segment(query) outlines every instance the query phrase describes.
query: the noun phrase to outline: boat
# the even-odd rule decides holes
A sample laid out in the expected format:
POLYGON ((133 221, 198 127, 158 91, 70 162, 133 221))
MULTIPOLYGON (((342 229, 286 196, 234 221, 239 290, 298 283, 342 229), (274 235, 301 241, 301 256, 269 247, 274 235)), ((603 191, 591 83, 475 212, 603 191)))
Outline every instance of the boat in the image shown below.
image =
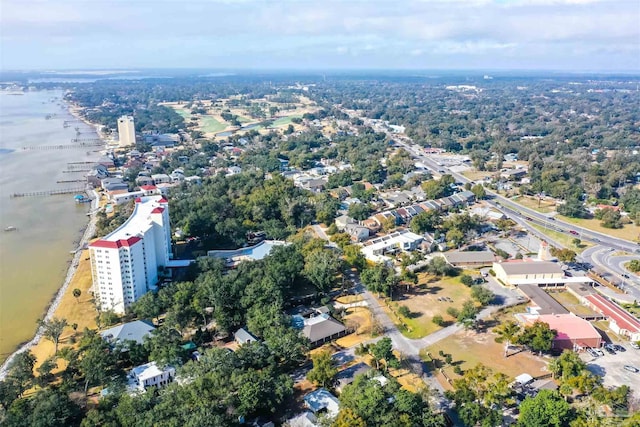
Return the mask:
POLYGON ((4 228, 5 233, 6 232, 17 231, 17 227, 13 226, 8 226, 4 228))
POLYGON ((91 199, 83 195, 79 194, 78 194, 74 196, 74 199, 76 203, 86 203, 91 202, 91 199))

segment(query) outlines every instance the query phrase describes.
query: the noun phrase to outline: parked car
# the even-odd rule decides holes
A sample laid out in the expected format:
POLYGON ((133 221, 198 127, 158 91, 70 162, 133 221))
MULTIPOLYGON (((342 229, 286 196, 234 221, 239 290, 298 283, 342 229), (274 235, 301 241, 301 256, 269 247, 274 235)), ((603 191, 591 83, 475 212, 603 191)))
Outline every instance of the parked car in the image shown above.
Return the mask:
POLYGON ((617 344, 614 344, 613 347, 616 351, 621 352, 625 352, 626 350, 626 348, 621 345, 617 344))
POLYGON ((636 349, 640 349, 640 345, 637 345, 639 344, 635 342, 631 342, 630 345, 632 348, 636 349))
POLYGON ((624 369, 628 371, 636 373, 640 372, 640 369, 637 368, 631 365, 624 365, 624 369))
POLYGON ((629 278, 631 277, 627 274, 622 274, 623 277, 628 279, 629 278))
POLYGON ((604 347, 605 350, 610 354, 616 354, 616 352, 614 346, 611 344, 606 344, 604 347))
POLYGON ((594 349, 595 352, 600 356, 604 356, 604 352, 602 350, 598 349, 594 349))
POLYGON ((599 355, 595 350, 591 348, 587 348, 586 350, 593 358, 599 357, 599 355))

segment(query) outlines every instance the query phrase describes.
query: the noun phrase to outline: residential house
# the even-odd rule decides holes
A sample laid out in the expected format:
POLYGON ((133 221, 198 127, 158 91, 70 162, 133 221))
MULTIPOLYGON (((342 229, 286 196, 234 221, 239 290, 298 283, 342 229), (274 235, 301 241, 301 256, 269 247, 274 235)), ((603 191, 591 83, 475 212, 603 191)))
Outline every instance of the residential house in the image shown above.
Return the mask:
POLYGON ((175 376, 175 368, 168 366, 161 369, 157 366, 156 362, 152 362, 132 368, 129 374, 129 386, 131 390, 144 392, 147 388, 152 387, 162 388, 172 382, 175 376))
POLYGON ((240 345, 250 343, 258 341, 255 337, 246 330, 243 328, 241 328, 234 332, 234 340, 240 345))
POLYGON ((357 224, 350 223, 345 226, 344 231, 350 236, 352 240, 357 242, 361 242, 369 238, 370 231, 367 227, 357 224))
POLYGON ((325 412, 330 417, 336 417, 339 411, 339 401, 337 397, 324 388, 320 388, 306 395, 305 395, 303 399, 306 407, 314 414, 318 415, 325 412))
POLYGON ((101 180, 101 185, 102 189, 106 191, 123 190, 128 190, 128 184, 124 182, 121 178, 111 177, 113 178, 108 178, 101 180))
POLYGON ((99 333, 103 339, 114 345, 121 344, 126 344, 127 341, 132 341, 138 344, 143 344, 144 338, 151 334, 151 332, 156 329, 150 322, 143 320, 138 320, 126 323, 105 330, 99 333))
POLYGON ((165 174, 154 174, 150 176, 153 180, 155 185, 157 185, 163 183, 171 183, 172 181, 169 175, 165 174))
POLYGON ((347 215, 342 215, 335 218, 335 223, 337 227, 340 231, 344 230, 347 225, 352 224, 357 224, 357 221, 347 215))

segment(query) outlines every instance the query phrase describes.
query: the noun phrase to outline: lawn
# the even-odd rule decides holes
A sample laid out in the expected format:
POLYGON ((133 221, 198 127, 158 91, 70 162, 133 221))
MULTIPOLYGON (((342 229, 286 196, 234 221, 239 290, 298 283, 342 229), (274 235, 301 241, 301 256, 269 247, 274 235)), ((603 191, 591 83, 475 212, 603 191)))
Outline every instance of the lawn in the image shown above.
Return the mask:
POLYGON ((383 307, 406 337, 414 339, 422 338, 442 328, 431 321, 435 315, 441 315, 446 322, 445 327, 456 320, 445 312, 450 306, 459 310, 465 301, 471 299, 471 290, 460 282, 460 277, 439 279, 427 274, 419 274, 419 284, 406 294, 392 302, 382 303, 383 307), (397 313, 399 306, 405 306, 412 312, 408 318, 397 313), (437 300, 445 297, 450 298, 452 302, 437 300))
MULTIPOLYGON (((89 257, 89 251, 84 249, 77 270, 60 303, 55 312, 55 318, 67 319, 68 325, 77 324, 77 332, 78 336, 87 327, 91 329, 96 329, 95 317, 97 313, 92 301, 92 296, 89 292, 92 285, 92 281, 89 257), (81 294, 77 301, 73 296, 73 290, 77 288, 81 290, 81 294)), ((54 344, 50 341, 42 338, 39 343, 30 350, 37 358, 36 367, 38 367, 44 360, 53 355, 54 351, 54 344)), ((69 326, 64 331, 60 340, 59 349, 69 345, 73 345, 71 338, 75 331, 69 326)))
POLYGON ((557 231, 551 230, 540 225, 532 223, 528 223, 533 227, 545 235, 577 253, 578 254, 582 253, 587 248, 594 246, 594 243, 582 241, 579 247, 573 244, 573 240, 576 236, 559 232, 557 231))
POLYGON ((370 309, 367 307, 352 307, 345 310, 343 317, 343 323, 356 328, 356 332, 336 340, 336 344, 342 348, 349 348, 369 340, 373 337, 371 333, 372 321, 372 315, 370 309))
MULTIPOLYGON (((431 368, 438 369, 443 366, 447 377, 454 379, 460 377, 453 372, 453 366, 445 366, 444 360, 439 354, 440 350, 452 356, 454 366, 458 366, 464 371, 481 363, 490 368, 495 372, 501 372, 512 378, 523 373, 527 373, 535 377, 548 373, 546 368, 547 362, 542 358, 527 351, 523 351, 504 358, 504 344, 495 342, 496 335, 491 332, 479 333, 472 331, 461 331, 425 349, 425 353, 430 355, 434 361, 430 363, 431 368)), ((442 375, 437 376, 444 386, 448 386, 447 382, 443 380, 442 375)))
POLYGON ((614 237, 631 241, 636 241, 640 240, 640 227, 633 224, 626 224, 623 228, 617 229, 611 229, 600 226, 601 221, 597 219, 588 219, 572 218, 560 215, 558 215, 558 219, 570 223, 577 225, 581 227, 614 237))
POLYGON ((523 196, 514 196, 511 200, 516 203, 522 205, 526 207, 542 213, 548 213, 555 212, 555 202, 543 200, 538 201, 538 199, 533 197, 523 196))

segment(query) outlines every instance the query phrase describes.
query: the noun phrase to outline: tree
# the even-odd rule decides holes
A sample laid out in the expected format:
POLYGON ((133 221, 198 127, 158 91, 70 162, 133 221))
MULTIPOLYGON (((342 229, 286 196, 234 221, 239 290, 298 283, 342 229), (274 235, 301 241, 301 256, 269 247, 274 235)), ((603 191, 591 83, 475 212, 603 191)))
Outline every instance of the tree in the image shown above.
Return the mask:
POLYGON ((508 350, 511 344, 519 334, 521 330, 520 325, 514 321, 510 320, 504 323, 497 328, 492 331, 498 335, 495 340, 499 343, 505 341, 505 349, 504 358, 508 357, 508 350))
POLYGON ((313 366, 312 370, 307 375, 307 379, 317 385, 323 387, 331 387, 334 377, 338 371, 331 356, 330 351, 323 351, 312 356, 313 366))
POLYGON ((630 260, 626 265, 627 269, 631 271, 632 272, 636 273, 640 271, 640 260, 630 260))
POLYGON ((35 365, 36 357, 29 351, 16 354, 8 369, 7 382, 16 385, 17 395, 19 396, 32 385, 34 377, 33 369, 35 365))
POLYGON ((41 321, 40 325, 43 329, 43 336, 54 343, 55 348, 54 350, 54 354, 58 352, 58 347, 59 341, 65 327, 68 326, 66 319, 58 319, 54 317, 49 321, 41 321))
POLYGON ((582 243, 580 238, 574 238, 573 237, 572 242, 574 246, 579 248, 581 246, 581 242, 582 243))
POLYGON ((115 354, 110 351, 109 344, 97 333, 90 331, 83 339, 80 350, 80 358, 79 367, 81 372, 84 376, 84 392, 86 396, 89 385, 96 385, 103 384, 109 380, 114 372, 116 359, 115 354))
POLYGON ((132 303, 131 309, 136 316, 141 319, 149 319, 153 321, 155 319, 163 312, 163 308, 159 301, 158 302, 157 294, 153 292, 148 292, 143 295, 133 304, 132 303))
POLYGON ((560 356, 549 363, 549 370, 554 374, 554 378, 566 381, 571 378, 579 376, 586 368, 586 364, 581 360, 577 353, 565 349, 560 356))
POLYGON ((464 325, 466 328, 472 325, 475 321, 478 311, 475 305, 472 301, 468 300, 463 303, 462 308, 459 313, 457 317, 457 322, 464 325))
POLYGON ((305 257, 304 274, 309 280, 320 292, 325 293, 329 291, 335 283, 335 279, 340 267, 340 260, 333 250, 325 249, 318 249, 313 251, 305 257))
POLYGON ((376 362, 377 369, 379 369, 379 362, 384 359, 386 368, 387 369, 390 367, 397 367, 398 361, 396 357, 393 353, 392 343, 390 337, 385 337, 376 343, 370 346, 370 353, 374 358, 376 362))
POLYGON ((520 336, 518 340, 519 343, 527 346, 533 351, 542 353, 549 351, 552 347, 553 341, 557 335, 557 331, 551 329, 547 323, 536 321, 533 325, 525 327, 523 332, 520 336))
POLYGON ((559 214, 574 218, 589 218, 589 213, 584 206, 583 202, 575 198, 571 198, 567 199, 565 203, 558 206, 557 211, 559 214))
POLYGON ((527 398, 520 404, 520 416, 517 425, 520 427, 561 427, 568 426, 575 416, 569 405, 557 391, 546 390, 542 390, 533 398, 527 398))
POLYGON ((482 200, 486 198, 486 191, 482 185, 481 184, 477 184, 473 186, 472 185, 471 190, 474 194, 477 200, 482 200))
POLYGON ((471 295, 473 299, 477 301, 483 306, 487 306, 492 302, 495 297, 494 293, 488 289, 480 285, 472 287, 471 295))
POLYGON ((353 410, 349 408, 345 408, 340 411, 336 419, 332 425, 332 427, 366 427, 366 424, 363 419, 358 416, 353 410))
POLYGON ((417 234, 421 234, 425 232, 431 232, 435 231, 438 226, 442 223, 442 219, 439 212, 435 210, 431 210, 418 213, 410 222, 410 227, 411 231, 417 234))
POLYGON ((451 229, 447 231, 446 236, 447 241, 451 242, 456 248, 459 248, 464 242, 464 237, 465 239, 464 233, 460 230, 456 228, 451 228, 451 229))
POLYGON ((459 273, 458 269, 448 264, 444 258, 440 256, 434 256, 429 262, 426 267, 426 271, 432 274, 439 276, 455 276, 459 273))
POLYGON ((470 276, 466 274, 462 274, 460 277, 460 279, 461 283, 468 287, 471 287, 473 284, 473 278, 470 276))
POLYGON ((74 289, 73 290, 73 295, 77 302, 79 302, 79 298, 81 295, 81 290, 77 288, 76 288, 74 289))

